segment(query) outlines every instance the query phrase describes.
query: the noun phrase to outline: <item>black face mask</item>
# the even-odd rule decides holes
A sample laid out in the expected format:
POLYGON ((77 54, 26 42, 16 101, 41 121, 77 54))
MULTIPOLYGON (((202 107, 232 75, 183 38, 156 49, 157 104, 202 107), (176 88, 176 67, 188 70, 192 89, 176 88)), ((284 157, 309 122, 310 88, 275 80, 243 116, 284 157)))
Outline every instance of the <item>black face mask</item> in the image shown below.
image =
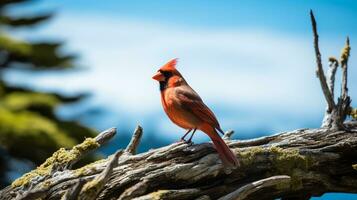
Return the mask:
POLYGON ((173 75, 173 73, 168 71, 164 71, 160 70, 160 72, 164 75, 165 79, 165 81, 161 81, 159 82, 160 84, 160 91, 162 91, 167 88, 168 81, 173 75))

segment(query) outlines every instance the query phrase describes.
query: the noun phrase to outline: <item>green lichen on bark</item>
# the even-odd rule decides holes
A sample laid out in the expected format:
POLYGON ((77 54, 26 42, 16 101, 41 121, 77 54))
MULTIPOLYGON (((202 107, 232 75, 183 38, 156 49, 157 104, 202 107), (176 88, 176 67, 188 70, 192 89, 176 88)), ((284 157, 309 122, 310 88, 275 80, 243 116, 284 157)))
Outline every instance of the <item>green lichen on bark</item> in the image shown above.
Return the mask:
POLYGON ((285 149, 278 147, 272 147, 268 149, 271 154, 272 152, 273 158, 271 159, 273 162, 273 164, 278 173, 290 175, 289 173, 290 173, 295 169, 307 170, 312 163, 310 158, 306 156, 300 154, 298 149, 285 149))
POLYGON ((348 37, 345 45, 345 46, 342 50, 341 55, 341 59, 340 59, 342 64, 344 64, 348 62, 348 59, 350 55, 350 52, 351 48, 349 43, 349 39, 348 37))
POLYGON ((78 176, 83 176, 91 174, 91 173, 96 171, 96 166, 101 163, 105 163, 108 159, 102 159, 98 160, 94 162, 88 164, 75 170, 74 173, 75 174, 78 176))
POLYGON ((291 178, 290 182, 290 186, 292 190, 296 190, 302 187, 303 181, 301 178, 304 175, 301 173, 306 173, 312 164, 312 161, 310 157, 306 156, 300 154, 298 149, 285 149, 278 147, 271 147, 269 151, 273 154, 273 158, 271 158, 273 166, 274 172, 272 173, 276 174, 289 175, 291 178))
POLYGON ((55 167, 60 166, 65 168, 72 164, 73 162, 78 160, 78 158, 84 154, 84 153, 96 148, 100 146, 99 145, 94 138, 87 138, 84 142, 78 145, 74 146, 71 150, 67 150, 63 148, 61 148, 57 151, 49 158, 42 164, 34 170, 24 175, 16 180, 12 183, 12 187, 26 186, 35 178, 41 177, 50 176, 52 171, 53 171, 53 167, 55 167))
POLYGON ((238 156, 240 161, 242 162, 243 166, 248 166, 252 164, 255 160, 257 155, 261 154, 267 151, 261 147, 251 147, 253 148, 248 148, 247 150, 240 152, 239 151, 239 156, 238 156))
MULTIPOLYGON (((312 164, 312 161, 310 157, 300 154, 298 149, 285 149, 278 147, 271 147, 267 148, 259 147, 253 147, 247 149, 239 154, 239 157, 243 164, 243 166, 248 167, 252 165, 257 161, 259 156, 267 156, 272 165, 271 169, 267 172, 267 176, 278 175, 289 175, 291 178, 290 187, 293 189, 297 189, 302 186, 301 173, 307 172, 309 168, 312 164)), ((286 187, 285 185, 280 187, 286 187)))

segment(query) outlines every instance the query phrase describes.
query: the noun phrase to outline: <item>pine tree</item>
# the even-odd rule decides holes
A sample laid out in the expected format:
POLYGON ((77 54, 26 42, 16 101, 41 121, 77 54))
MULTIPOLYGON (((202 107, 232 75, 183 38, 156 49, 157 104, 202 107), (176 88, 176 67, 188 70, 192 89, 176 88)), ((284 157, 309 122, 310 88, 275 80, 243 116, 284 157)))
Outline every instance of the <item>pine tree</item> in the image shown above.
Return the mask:
POLYGON ((5 179, 5 170, 9 168, 8 163, 8 158, 24 159, 29 160, 37 165, 41 163, 56 150, 61 147, 69 147, 80 142, 86 137, 90 137, 94 135, 93 130, 85 127, 74 121, 67 121, 59 119, 55 112, 56 108, 60 105, 75 102, 81 100, 83 96, 79 95, 75 97, 66 97, 59 94, 38 92, 27 88, 23 88, 16 86, 10 86, 4 79, 4 71, 14 68, 21 70, 30 70, 35 72, 39 70, 66 70, 75 68, 73 62, 76 56, 72 54, 66 54, 60 53, 60 49, 64 45, 60 42, 52 42, 46 41, 36 42, 26 41, 12 37, 9 31, 14 29, 35 26, 46 21, 52 17, 51 13, 40 14, 35 16, 17 16, 9 15, 7 12, 9 6, 20 6, 21 3, 28 2, 32 0, 2 0, 0 3, 0 174, 0 186, 6 184, 8 180, 5 179))

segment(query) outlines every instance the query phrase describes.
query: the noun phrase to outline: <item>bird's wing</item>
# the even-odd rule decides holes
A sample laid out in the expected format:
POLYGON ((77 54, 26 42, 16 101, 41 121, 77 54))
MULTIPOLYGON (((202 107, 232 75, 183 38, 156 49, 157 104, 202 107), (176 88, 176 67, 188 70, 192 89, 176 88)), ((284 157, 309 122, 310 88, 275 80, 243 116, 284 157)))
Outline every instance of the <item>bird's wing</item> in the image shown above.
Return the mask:
POLYGON ((178 89, 177 92, 177 96, 180 101, 181 104, 184 109, 190 112, 198 118, 205 122, 206 122, 211 125, 215 128, 219 130, 221 132, 223 132, 220 127, 219 123, 213 112, 207 107, 197 93, 191 88, 187 88, 183 89, 178 89))

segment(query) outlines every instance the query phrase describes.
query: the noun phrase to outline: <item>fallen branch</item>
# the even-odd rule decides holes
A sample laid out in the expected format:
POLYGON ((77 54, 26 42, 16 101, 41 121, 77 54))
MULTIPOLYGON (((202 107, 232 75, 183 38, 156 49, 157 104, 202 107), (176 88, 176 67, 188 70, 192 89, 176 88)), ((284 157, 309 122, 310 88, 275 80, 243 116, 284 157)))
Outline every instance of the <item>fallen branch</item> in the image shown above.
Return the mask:
POLYGON ((41 197, 47 199, 64 199, 70 189, 78 187, 78 182, 85 181, 78 195, 79 199, 127 199, 209 199, 228 198, 230 193, 235 194, 239 191, 240 199, 268 199, 288 197, 319 196, 326 192, 357 192, 357 171, 353 167, 357 162, 357 122, 351 122, 345 125, 352 131, 333 131, 326 129, 302 129, 290 132, 286 132, 266 137, 245 141, 226 140, 233 151, 241 161, 242 166, 228 174, 225 173, 223 166, 211 143, 192 145, 177 143, 137 155, 118 153, 114 157, 91 164, 78 169, 67 169, 43 177, 40 181, 35 177, 30 180, 32 187, 24 187, 20 185, 9 186, 0 192, 0 199, 9 200, 27 193, 31 193, 41 190, 41 197), (274 181, 269 183, 269 176, 285 175, 291 177, 289 183, 274 185, 274 181), (90 192, 85 188, 96 188, 95 192, 90 192))

